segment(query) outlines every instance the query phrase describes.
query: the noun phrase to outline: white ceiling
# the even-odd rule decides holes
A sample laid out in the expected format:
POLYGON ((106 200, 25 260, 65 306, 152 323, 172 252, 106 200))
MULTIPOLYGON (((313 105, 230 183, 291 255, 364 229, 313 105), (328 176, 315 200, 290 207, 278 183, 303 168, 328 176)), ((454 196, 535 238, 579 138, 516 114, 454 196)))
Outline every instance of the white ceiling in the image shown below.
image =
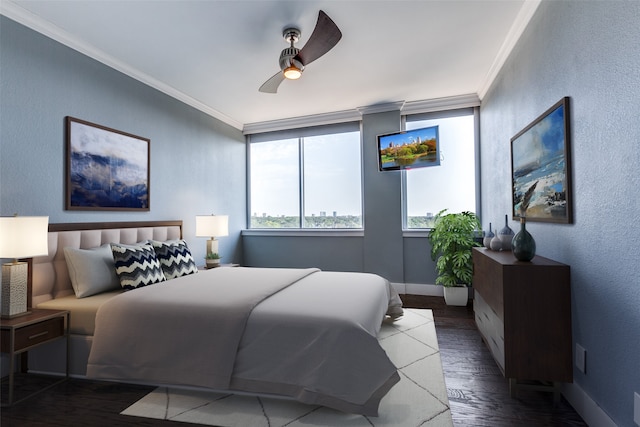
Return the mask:
POLYGON ((389 103, 422 101, 466 95, 482 97, 538 5, 539 0, 388 0, 384 1, 260 0, 223 1, 219 0, 109 0, 2 0, 0 11, 5 15, 187 103, 239 129, 285 119, 339 112, 389 103), (283 82, 276 95, 257 92, 260 85, 279 70, 278 59, 281 50, 287 46, 282 36, 282 29, 291 26, 299 27, 303 33, 297 47, 301 48, 313 30, 320 9, 324 10, 342 30, 343 37, 335 48, 306 68, 300 80, 283 82))

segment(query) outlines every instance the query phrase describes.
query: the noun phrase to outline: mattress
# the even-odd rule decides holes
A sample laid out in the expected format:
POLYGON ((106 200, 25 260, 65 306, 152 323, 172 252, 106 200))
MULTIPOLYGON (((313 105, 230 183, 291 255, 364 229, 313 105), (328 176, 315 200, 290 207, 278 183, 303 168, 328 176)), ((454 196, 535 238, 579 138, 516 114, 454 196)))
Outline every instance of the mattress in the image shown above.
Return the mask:
POLYGON ((41 309, 70 310, 70 334, 93 336, 95 329, 95 320, 98 309, 107 301, 119 294, 123 293, 123 290, 117 290, 83 298, 78 298, 74 295, 70 295, 63 297, 46 301, 37 305, 37 308, 41 309))

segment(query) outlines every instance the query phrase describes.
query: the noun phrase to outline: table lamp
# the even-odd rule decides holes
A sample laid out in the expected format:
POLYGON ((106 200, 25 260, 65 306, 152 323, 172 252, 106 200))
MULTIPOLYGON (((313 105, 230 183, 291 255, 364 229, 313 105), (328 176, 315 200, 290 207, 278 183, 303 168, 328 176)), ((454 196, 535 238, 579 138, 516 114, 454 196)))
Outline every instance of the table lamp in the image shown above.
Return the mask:
POLYGON ((211 237, 207 242, 206 251, 206 255, 214 253, 219 254, 218 247, 218 241, 215 237, 228 236, 228 215, 198 215, 196 218, 196 237, 211 237))
POLYGON ((27 288, 28 274, 28 263, 17 261, 20 259, 48 255, 48 217, 16 216, 10 217, 0 217, 0 258, 13 258, 14 261, 2 265, 1 301, 0 308, 2 318, 10 318, 27 314, 27 305, 28 292, 27 288))

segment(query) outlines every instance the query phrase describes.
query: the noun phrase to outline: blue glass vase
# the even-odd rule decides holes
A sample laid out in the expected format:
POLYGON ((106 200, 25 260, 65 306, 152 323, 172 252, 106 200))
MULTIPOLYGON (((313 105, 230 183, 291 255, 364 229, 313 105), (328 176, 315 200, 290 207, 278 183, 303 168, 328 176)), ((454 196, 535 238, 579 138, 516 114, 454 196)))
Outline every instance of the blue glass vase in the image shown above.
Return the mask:
POLYGON ((501 250, 512 250, 512 244, 514 233, 512 229, 508 225, 508 215, 505 215, 505 226, 497 234, 502 244, 501 250))
POLYGON ((530 261, 534 258, 536 251, 536 244, 534 239, 530 233, 526 229, 526 221, 524 217, 520 217, 521 227, 520 231, 513 237, 512 244, 512 251, 515 257, 520 261, 530 261))

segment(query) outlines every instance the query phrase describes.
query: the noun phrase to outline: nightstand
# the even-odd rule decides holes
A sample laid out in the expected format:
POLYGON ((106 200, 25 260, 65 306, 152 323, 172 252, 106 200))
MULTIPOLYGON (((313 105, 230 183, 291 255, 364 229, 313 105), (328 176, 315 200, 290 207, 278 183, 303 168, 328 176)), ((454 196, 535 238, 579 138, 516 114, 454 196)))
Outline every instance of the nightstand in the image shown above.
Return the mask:
POLYGON ((60 310, 31 309, 28 314, 8 319, 1 319, 0 326, 0 352, 9 354, 9 385, 8 402, 2 402, 2 406, 9 406, 24 400, 68 378, 69 368, 69 311, 60 310), (65 377, 51 385, 21 398, 14 403, 14 386, 15 362, 16 356, 44 344, 63 338, 67 340, 66 353, 66 368, 65 377))

